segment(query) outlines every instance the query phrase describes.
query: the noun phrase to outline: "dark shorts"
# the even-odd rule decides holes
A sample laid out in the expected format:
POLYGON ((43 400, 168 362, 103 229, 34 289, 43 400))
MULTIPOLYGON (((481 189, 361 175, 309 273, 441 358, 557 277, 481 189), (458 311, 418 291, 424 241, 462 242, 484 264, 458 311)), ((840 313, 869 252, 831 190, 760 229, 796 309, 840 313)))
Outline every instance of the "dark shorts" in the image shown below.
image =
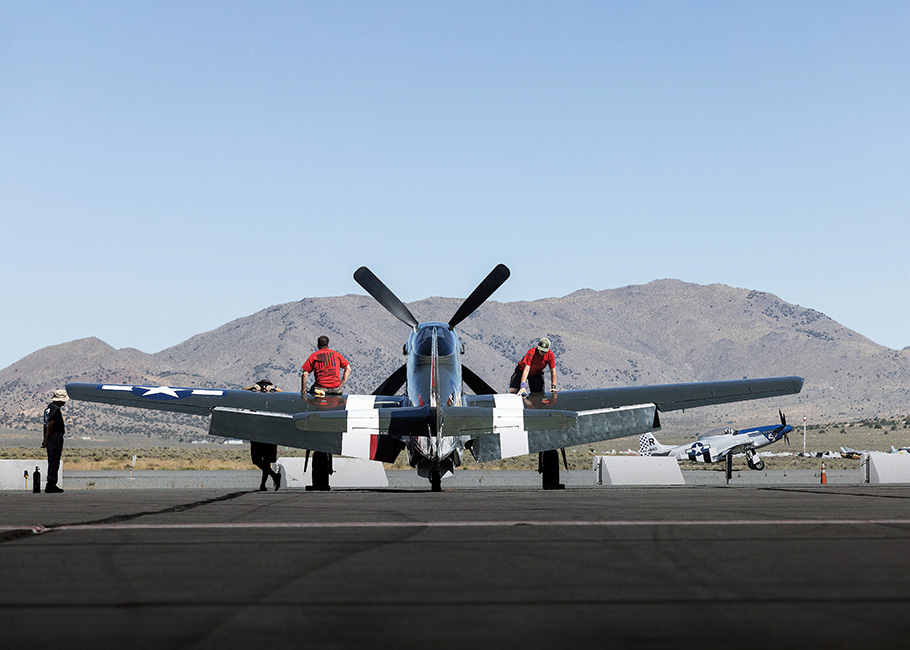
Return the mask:
MULTIPOLYGON (((544 392, 544 385, 543 374, 536 375, 528 375, 528 382, 529 392, 536 393, 540 393, 544 392)), ((509 388, 512 389, 519 390, 520 388, 521 377, 523 370, 520 366, 517 365, 510 379, 509 388)))
POLYGON ((277 445, 274 444, 251 441, 250 446, 251 456, 253 464, 258 466, 261 464, 268 464, 276 462, 277 458, 277 445))

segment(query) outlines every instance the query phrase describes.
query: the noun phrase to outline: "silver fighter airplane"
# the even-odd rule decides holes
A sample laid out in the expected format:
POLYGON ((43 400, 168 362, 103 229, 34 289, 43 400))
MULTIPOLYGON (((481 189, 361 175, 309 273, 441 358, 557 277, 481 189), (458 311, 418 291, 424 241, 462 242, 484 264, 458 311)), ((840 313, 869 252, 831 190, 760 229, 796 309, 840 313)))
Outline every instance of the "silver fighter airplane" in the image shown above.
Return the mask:
POLYGON ((209 434, 284 445, 314 451, 311 489, 328 489, 332 454, 391 463, 406 449, 409 464, 430 482, 432 491, 440 491, 442 479, 461 465, 466 450, 479 462, 537 453, 544 489, 563 487, 559 483, 559 451, 566 447, 640 434, 660 427, 658 412, 798 393, 804 381, 799 377, 792 377, 579 390, 521 395, 499 393, 462 363, 463 346, 454 328, 483 304, 510 275, 508 268, 500 264, 484 279, 447 322, 419 322, 406 307, 366 266, 355 271, 354 278, 363 288, 412 331, 404 348, 406 363, 392 373, 371 395, 313 396, 287 392, 263 393, 229 389, 99 384, 67 384, 67 392, 74 399, 211 416, 209 434), (475 394, 464 394, 465 385, 475 394))
POLYGON ((764 462, 760 457, 756 450, 776 442, 781 439, 786 439, 789 446, 789 433, 794 428, 786 424, 786 417, 779 411, 781 425, 769 425, 740 430, 726 429, 709 432, 699 437, 695 442, 674 446, 660 444, 651 433, 643 433, 640 437, 640 454, 646 456, 672 456, 679 460, 687 460, 697 462, 715 463, 723 460, 730 454, 745 453, 748 467, 760 471, 764 469, 764 462))

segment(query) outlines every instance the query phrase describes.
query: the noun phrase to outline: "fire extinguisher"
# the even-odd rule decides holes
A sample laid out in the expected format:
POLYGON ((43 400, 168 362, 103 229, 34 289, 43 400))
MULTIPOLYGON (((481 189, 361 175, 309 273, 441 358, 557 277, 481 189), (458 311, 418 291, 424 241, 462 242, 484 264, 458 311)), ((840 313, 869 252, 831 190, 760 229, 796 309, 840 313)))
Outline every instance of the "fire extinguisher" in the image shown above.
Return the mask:
POLYGON ((36 466, 35 470, 33 474, 33 493, 41 493, 41 475, 38 467, 36 466))

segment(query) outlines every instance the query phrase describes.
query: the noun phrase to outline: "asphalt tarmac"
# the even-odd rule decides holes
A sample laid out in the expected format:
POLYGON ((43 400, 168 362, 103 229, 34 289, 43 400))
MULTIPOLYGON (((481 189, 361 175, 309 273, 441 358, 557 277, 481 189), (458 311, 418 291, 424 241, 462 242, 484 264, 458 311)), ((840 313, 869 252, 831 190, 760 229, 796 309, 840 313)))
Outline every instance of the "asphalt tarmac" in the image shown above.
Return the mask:
POLYGON ((580 648, 584 647, 677 648, 905 648, 910 630, 910 486, 830 485, 792 486, 578 487, 546 492, 535 488, 462 488, 436 493, 412 489, 255 492, 220 488, 68 490, 62 494, 0 493, 0 644, 4 649, 26 646, 73 648, 580 648))

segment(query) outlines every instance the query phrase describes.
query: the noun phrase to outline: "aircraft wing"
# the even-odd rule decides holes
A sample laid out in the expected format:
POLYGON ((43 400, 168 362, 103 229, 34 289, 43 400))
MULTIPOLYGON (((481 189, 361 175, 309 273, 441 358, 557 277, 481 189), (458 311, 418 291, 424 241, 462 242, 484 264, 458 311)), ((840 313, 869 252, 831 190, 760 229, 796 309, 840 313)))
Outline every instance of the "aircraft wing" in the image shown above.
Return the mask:
POLYGON ((211 416, 210 435, 251 440, 361 458, 391 462, 404 446, 401 437, 429 434, 429 422, 434 422, 439 435, 464 437, 475 458, 480 462, 640 434, 660 427, 657 412, 798 393, 804 381, 798 377, 777 378, 568 391, 552 394, 536 394, 524 399, 516 395, 478 395, 465 397, 464 406, 441 407, 432 414, 428 407, 408 407, 404 396, 359 395, 317 398, 289 392, 261 393, 241 390, 105 384, 67 384, 68 395, 79 400, 211 416))
MULTIPOLYGON (((476 460, 480 462, 523 455, 608 439, 640 434, 655 428, 655 404, 641 404, 608 409, 600 409, 581 413, 561 410, 539 411, 524 409, 469 407, 442 407, 443 435, 468 435, 473 439, 467 444, 476 460)), ((515 395, 499 395, 498 398, 519 398, 515 395)))
POLYGON ((397 453, 403 445, 395 437, 381 434, 395 434, 400 429, 406 398, 399 396, 352 395, 317 397, 291 392, 267 393, 228 389, 133 385, 71 383, 66 386, 69 397, 77 400, 208 416, 212 415, 209 431, 210 435, 256 441, 318 451, 381 460, 397 453), (316 426, 309 431, 295 423, 309 420, 313 422, 334 422, 335 426, 316 426), (377 427, 356 427, 357 422, 372 422, 376 420, 377 427), (386 425, 384 431, 379 429, 380 413, 386 425), (381 441, 376 436, 389 438, 381 441))
POLYGON ((212 388, 187 388, 164 386, 71 383, 66 386, 68 396, 77 400, 208 416, 216 406, 226 406, 251 409, 287 412, 294 412, 301 409, 301 396, 297 393, 274 392, 270 393, 212 388))
POLYGON ((416 409, 398 408, 369 408, 349 410, 345 409, 322 412, 279 413, 255 411, 225 407, 217 407, 213 410, 209 433, 213 435, 259 441, 351 457, 388 462, 393 462, 405 446, 396 431, 402 420, 391 416, 389 412, 411 411, 416 409))
MULTIPOLYGON (((579 412, 638 404, 653 403, 661 412, 800 393, 804 380, 797 376, 723 381, 686 383, 563 391, 558 393, 533 394, 526 401, 526 408, 552 408, 567 409, 579 412)), ((471 398, 473 404, 482 396, 471 398)))
POLYGON ((475 422, 473 426, 449 428, 446 435, 468 434, 474 437, 469 446, 479 462, 641 434, 660 427, 658 412, 798 393, 804 382, 799 376, 744 380, 582 390, 532 395, 522 400, 516 395, 487 395, 469 396, 464 400, 468 406, 489 411, 484 420, 475 422), (546 426, 546 421, 531 416, 536 413, 557 411, 575 416, 573 425, 556 428, 546 426), (508 400, 521 400, 520 407, 508 400), (505 424, 507 416, 511 418, 509 425, 505 424))

